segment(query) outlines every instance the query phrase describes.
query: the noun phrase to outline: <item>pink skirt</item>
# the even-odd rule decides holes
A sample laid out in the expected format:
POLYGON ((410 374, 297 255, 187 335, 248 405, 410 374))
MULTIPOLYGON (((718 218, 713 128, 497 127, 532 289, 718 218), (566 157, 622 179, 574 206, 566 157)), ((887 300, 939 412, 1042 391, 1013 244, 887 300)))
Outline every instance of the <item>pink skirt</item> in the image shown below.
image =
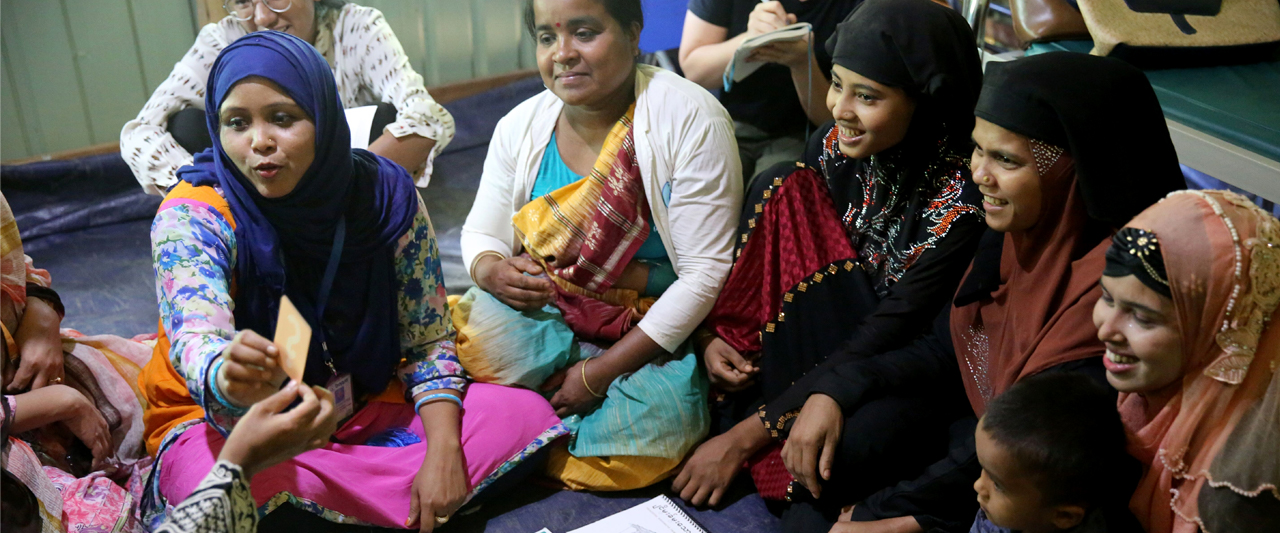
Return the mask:
MULTIPOLYGON (((372 524, 383 527, 402 527, 409 512, 411 485, 425 456, 427 444, 420 420, 409 404, 373 402, 364 407, 334 435, 341 442, 362 442, 391 428, 405 428, 418 437, 419 443, 401 447, 384 447, 332 443, 262 471, 254 476, 249 487, 262 514, 288 502, 335 522, 372 524)), ((568 432, 545 399, 530 390, 473 382, 464 396, 461 439, 472 496, 547 444, 568 432)), ((160 456, 159 493, 173 506, 187 497, 211 469, 226 439, 205 422, 186 429, 160 456)))

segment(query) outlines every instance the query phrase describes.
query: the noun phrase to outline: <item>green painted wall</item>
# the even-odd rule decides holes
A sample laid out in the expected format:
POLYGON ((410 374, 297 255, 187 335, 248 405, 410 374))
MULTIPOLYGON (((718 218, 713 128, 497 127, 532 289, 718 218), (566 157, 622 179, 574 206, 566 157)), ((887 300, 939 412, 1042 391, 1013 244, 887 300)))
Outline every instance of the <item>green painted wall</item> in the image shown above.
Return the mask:
MULTIPOLYGON (((0 159, 8 160, 116 141, 122 125, 133 117, 193 42, 197 30, 192 2, 180 0, 3 0, 0 9, 0 159)), ((415 68, 431 86, 504 73, 533 66, 531 42, 522 29, 520 0, 365 0, 359 3, 377 8, 385 14, 415 68)))

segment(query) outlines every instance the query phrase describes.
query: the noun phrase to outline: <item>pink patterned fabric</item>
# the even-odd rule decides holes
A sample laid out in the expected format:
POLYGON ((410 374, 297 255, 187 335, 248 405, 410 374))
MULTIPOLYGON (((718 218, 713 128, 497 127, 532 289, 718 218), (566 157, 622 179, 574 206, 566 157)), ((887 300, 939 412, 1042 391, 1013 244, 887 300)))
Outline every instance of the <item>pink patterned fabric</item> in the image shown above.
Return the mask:
MULTIPOLYGON (((332 443, 260 472, 252 479, 251 490, 259 509, 268 512, 291 497, 304 501, 304 507, 334 521, 358 520, 383 527, 402 527, 409 512, 410 487, 428 448, 422 426, 411 405, 371 402, 334 435, 340 442, 359 443, 390 428, 407 428, 423 442, 398 448, 332 443)), ((479 383, 470 384, 464 399, 461 438, 470 485, 476 487, 509 462, 521 460, 561 434, 562 425, 546 401, 530 390, 479 383)), ((205 422, 187 430, 161 455, 160 492, 169 503, 176 504, 188 496, 211 469, 226 440, 205 422)))
POLYGON ((139 532, 143 531, 134 515, 136 496, 114 482, 100 471, 81 478, 77 478, 57 468, 46 466, 42 470, 62 495, 62 521, 67 527, 67 531, 90 533, 139 532))

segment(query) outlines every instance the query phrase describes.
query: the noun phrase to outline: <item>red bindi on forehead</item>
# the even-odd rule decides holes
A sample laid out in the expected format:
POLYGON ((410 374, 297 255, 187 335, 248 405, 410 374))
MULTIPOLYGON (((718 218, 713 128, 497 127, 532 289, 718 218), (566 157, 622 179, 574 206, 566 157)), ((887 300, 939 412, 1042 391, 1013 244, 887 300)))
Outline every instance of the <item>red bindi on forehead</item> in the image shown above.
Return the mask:
POLYGON ((561 23, 557 22, 554 24, 556 25, 554 26, 558 28, 561 27, 561 23))

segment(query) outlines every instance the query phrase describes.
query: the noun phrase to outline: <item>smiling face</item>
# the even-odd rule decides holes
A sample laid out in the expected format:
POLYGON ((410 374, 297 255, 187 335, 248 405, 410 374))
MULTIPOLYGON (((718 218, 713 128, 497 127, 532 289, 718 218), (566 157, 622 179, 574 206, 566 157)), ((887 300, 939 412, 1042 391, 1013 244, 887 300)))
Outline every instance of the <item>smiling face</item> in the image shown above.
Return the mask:
POLYGON ((1103 361, 1109 383, 1120 392, 1153 393, 1178 381, 1184 370, 1181 335, 1172 300, 1146 286, 1135 275, 1121 277, 1101 276, 1103 294, 1095 305, 1093 316, 1099 339, 1106 344, 1107 352, 1103 361))
POLYGON ((1034 226, 1039 219, 1042 209, 1041 179, 1027 138, 981 118, 977 118, 973 134, 974 148, 971 159, 971 172, 973 181, 984 195, 983 207, 986 212, 986 222, 991 229, 1002 232, 1024 231, 1034 226))
POLYGON ((1037 477, 1026 469, 1009 448, 992 437, 980 420, 975 435, 976 454, 983 471, 974 485, 979 505, 992 523, 1003 528, 1029 533, 1052 532, 1070 528, 1078 524, 1084 513, 1083 507, 1076 505, 1048 505, 1037 483, 1037 477))
POLYGON ((219 110, 219 134, 222 147, 235 166, 253 185, 262 196, 272 198, 284 196, 295 188, 314 160, 316 132, 314 120, 272 81, 251 76, 233 86, 225 98, 219 110))
POLYGON ((632 90, 630 83, 634 72, 640 29, 639 23, 630 28, 622 28, 599 0, 535 0, 534 5, 534 35, 538 68, 545 85, 568 106, 599 106, 617 98, 619 94, 632 90))
MULTIPOLYGON (((288 33, 314 45, 317 30, 315 22, 316 0, 293 0, 289 8, 279 13, 270 9, 261 1, 252 1, 253 18, 241 22, 247 31, 273 30, 288 33)), ((282 3, 273 0, 272 5, 282 3)))
POLYGON ((850 158, 865 158, 881 152, 896 145, 904 139, 908 131, 917 103, 901 89, 880 84, 841 66, 835 64, 832 69, 832 80, 826 103, 834 117, 838 128, 838 146, 841 153, 850 158))

